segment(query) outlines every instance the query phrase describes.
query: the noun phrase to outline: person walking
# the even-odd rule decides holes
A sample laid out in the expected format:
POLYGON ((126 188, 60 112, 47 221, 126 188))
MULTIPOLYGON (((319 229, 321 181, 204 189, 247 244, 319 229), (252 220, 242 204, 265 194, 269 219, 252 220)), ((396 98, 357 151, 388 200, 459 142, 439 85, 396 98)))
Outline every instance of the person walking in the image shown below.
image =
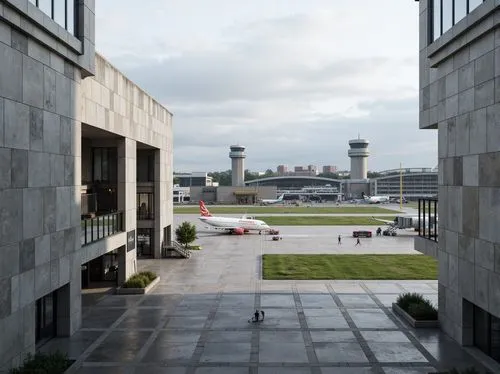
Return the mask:
POLYGON ((338 235, 338 245, 341 245, 341 235, 338 235))
POLYGON ((262 316, 262 321, 264 321, 265 315, 265 313, 262 309, 261 312, 260 312, 262 316))
POLYGON ((361 245, 359 236, 356 241, 356 242, 355 246, 360 245, 361 245))

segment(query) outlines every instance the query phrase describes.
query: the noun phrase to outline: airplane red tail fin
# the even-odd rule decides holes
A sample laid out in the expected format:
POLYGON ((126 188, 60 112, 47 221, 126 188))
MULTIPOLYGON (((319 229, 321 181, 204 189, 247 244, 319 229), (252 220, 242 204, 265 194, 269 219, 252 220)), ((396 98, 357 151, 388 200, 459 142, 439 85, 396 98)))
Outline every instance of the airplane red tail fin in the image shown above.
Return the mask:
POLYGON ((200 200, 199 204, 201 216, 203 216, 207 217, 211 216, 210 212, 209 211, 206 207, 204 201, 200 200))

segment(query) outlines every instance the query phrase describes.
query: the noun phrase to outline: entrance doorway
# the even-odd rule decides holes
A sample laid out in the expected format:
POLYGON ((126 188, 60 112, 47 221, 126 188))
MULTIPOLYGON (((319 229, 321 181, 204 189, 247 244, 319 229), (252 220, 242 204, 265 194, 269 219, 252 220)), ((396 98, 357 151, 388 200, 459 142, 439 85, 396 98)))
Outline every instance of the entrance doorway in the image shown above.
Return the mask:
POLYGON ((154 229, 148 228, 137 228, 137 257, 153 257, 154 239, 154 229))
POLYGON ((36 303, 35 340, 36 344, 42 344, 48 340, 56 336, 56 325, 57 301, 56 292, 53 292, 35 301, 36 303))

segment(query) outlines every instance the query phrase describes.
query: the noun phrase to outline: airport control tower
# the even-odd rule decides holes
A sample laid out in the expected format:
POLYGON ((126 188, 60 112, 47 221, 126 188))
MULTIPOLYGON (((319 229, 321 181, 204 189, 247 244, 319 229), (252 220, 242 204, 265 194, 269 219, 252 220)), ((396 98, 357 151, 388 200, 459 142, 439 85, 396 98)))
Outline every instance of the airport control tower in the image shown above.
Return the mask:
POLYGON ((244 160, 246 156, 244 152, 245 150, 245 146, 237 145, 230 145, 230 151, 229 156, 232 161, 232 186, 244 186, 244 160))
POLYGON ((351 159, 350 179, 367 179, 367 174, 368 168, 367 163, 369 155, 368 144, 369 146, 369 141, 365 139, 360 139, 358 135, 358 139, 354 139, 349 141, 350 148, 348 151, 348 155, 351 159))

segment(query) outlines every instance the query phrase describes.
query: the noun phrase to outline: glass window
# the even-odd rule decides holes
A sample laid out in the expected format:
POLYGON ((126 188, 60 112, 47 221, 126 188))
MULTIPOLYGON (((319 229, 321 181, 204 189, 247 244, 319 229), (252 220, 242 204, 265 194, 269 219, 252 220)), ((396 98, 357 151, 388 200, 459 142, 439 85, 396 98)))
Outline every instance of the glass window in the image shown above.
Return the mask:
POLYGON ((433 3, 433 40, 436 40, 441 34, 441 0, 434 0, 433 3))
POLYGON ((74 28, 75 20, 75 13, 74 0, 67 0, 67 20, 66 27, 67 31, 71 33, 71 34, 75 34, 75 26, 74 28))
POLYGON ((484 2, 484 0, 469 0, 469 12, 473 11, 476 8, 484 2))
POLYGON ((53 18, 52 15, 52 1, 50 0, 38 0, 38 5, 39 9, 50 17, 53 18))
POLYGON ((66 1, 59 0, 55 0, 54 3, 54 13, 53 18, 56 23, 65 28, 66 11, 66 7, 65 3, 66 1))
POLYGON ((467 0, 455 0, 454 17, 454 22, 455 24, 459 22, 461 20, 466 17, 467 13, 467 0))
POLYGON ((442 0, 442 34, 443 34, 452 27, 453 23, 453 0, 442 0))

